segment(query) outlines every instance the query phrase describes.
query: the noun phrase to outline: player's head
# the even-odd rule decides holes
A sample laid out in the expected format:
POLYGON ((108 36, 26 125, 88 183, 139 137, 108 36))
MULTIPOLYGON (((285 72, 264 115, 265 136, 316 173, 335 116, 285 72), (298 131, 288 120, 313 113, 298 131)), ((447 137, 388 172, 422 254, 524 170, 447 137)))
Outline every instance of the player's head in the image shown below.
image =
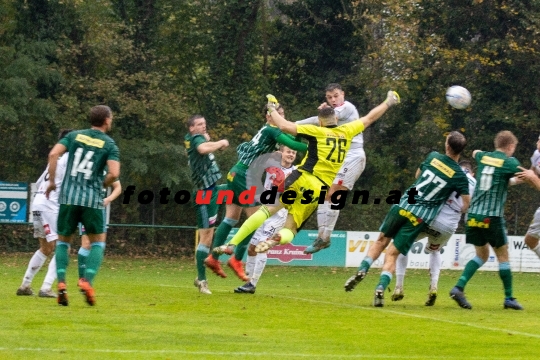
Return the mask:
POLYGON ((110 131, 112 124, 112 119, 113 117, 111 109, 107 106, 103 105, 99 105, 91 108, 89 117, 90 123, 93 127, 104 128, 105 131, 110 131))
POLYGON ((334 111, 333 107, 324 107, 326 108, 319 109, 318 116, 319 121, 321 126, 325 127, 338 125, 337 124, 337 118, 334 111))
POLYGON ((465 173, 468 173, 474 176, 473 165, 471 161, 467 160, 462 160, 458 163, 465 173))
POLYGON ((513 154, 518 143, 518 141, 514 134, 510 131, 502 131, 497 134, 495 138, 494 143, 496 149, 505 152, 509 157, 513 154))
POLYGON ((205 134, 207 130, 206 127, 206 122, 205 118, 201 115, 197 114, 195 114, 188 118, 186 125, 191 135, 198 134, 205 134))
POLYGON ((282 154, 282 158, 281 165, 286 168, 288 168, 292 166, 296 157, 297 151, 294 150, 280 143, 279 150, 282 154))
MULTIPOLYGON (((270 120, 272 119, 271 117, 268 113, 268 109, 266 105, 263 108, 263 115, 265 116, 266 122, 272 121, 270 120)), ((284 118, 285 118, 284 109, 281 105, 278 105, 278 106, 276 109, 279 114, 284 118)))
POLYGON ((450 151, 452 155, 457 155, 461 154, 461 153, 467 144, 467 143, 466 139, 464 135, 457 131, 453 131, 447 136, 446 140, 447 150, 449 150, 450 151))
POLYGON ((58 135, 58 140, 61 140, 63 138, 69 133, 75 130, 71 129, 61 129, 58 135))
POLYGON ((345 102, 344 98, 345 94, 340 85, 340 84, 336 83, 332 83, 327 86, 325 90, 327 103, 334 108, 340 106, 345 102))

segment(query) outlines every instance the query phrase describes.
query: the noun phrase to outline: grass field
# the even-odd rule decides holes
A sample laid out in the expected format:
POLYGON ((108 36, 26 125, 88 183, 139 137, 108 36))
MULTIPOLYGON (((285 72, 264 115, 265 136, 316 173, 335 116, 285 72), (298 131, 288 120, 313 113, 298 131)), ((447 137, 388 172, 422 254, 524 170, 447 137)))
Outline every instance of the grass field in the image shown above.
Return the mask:
MULTIPOLYGON (((147 259, 107 258, 96 280, 97 306, 88 307, 76 290, 76 263, 72 262, 68 271, 69 307, 58 306, 55 299, 15 296, 31 254, 0 255, 0 272, 2 276, 0 291, 0 359, 89 359, 230 359, 234 358, 285 359, 537 359, 540 348, 540 275, 535 273, 514 273, 514 293, 526 311, 502 310, 502 286, 496 272, 479 272, 465 290, 474 310, 460 309, 447 295, 460 273, 445 270, 441 275, 439 298, 434 308, 423 306, 429 283, 426 271, 410 271, 405 282, 405 298, 400 302, 391 302, 387 292, 385 308, 371 308, 372 294, 380 272, 375 268, 351 294, 343 290, 343 282, 353 273, 354 269, 330 268, 269 267, 261 279, 255 295, 234 294, 232 289, 240 284, 230 270, 228 279, 221 279, 211 274, 208 281, 213 295, 201 295, 193 285, 195 269, 192 261, 182 261, 147 259)), ((45 273, 43 268, 34 281, 33 288, 37 293, 45 273)))

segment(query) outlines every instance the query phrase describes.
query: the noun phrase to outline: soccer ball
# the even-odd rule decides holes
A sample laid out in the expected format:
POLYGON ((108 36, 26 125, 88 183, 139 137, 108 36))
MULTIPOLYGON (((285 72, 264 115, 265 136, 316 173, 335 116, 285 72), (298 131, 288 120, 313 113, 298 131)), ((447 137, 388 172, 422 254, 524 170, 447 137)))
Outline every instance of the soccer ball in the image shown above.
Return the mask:
POLYGON ((465 88, 461 86, 450 86, 446 91, 446 98, 449 104, 453 107, 457 109, 465 109, 470 105, 471 101, 471 95, 469 91, 465 88))

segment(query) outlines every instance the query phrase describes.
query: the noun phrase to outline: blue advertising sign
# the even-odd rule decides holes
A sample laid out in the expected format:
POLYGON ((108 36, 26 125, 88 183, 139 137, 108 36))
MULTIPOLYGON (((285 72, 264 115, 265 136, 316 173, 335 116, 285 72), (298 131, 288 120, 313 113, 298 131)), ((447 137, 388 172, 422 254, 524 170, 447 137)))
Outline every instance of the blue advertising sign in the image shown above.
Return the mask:
POLYGON ((26 222, 27 205, 28 187, 27 183, 20 182, 12 183, 0 181, 0 223, 21 222, 26 222))

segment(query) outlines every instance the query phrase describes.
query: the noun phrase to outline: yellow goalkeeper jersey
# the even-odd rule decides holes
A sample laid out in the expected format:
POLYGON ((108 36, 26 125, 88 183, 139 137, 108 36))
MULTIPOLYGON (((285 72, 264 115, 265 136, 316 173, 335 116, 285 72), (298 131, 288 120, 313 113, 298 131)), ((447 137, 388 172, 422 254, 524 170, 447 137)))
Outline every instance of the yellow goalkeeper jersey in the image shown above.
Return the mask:
POLYGON ((332 127, 321 127, 313 125, 297 125, 297 134, 308 141, 308 151, 306 156, 300 165, 299 170, 311 173, 327 185, 331 185, 343 162, 346 154, 350 147, 352 138, 364 130, 364 125, 362 121, 357 120, 340 126, 332 127))

